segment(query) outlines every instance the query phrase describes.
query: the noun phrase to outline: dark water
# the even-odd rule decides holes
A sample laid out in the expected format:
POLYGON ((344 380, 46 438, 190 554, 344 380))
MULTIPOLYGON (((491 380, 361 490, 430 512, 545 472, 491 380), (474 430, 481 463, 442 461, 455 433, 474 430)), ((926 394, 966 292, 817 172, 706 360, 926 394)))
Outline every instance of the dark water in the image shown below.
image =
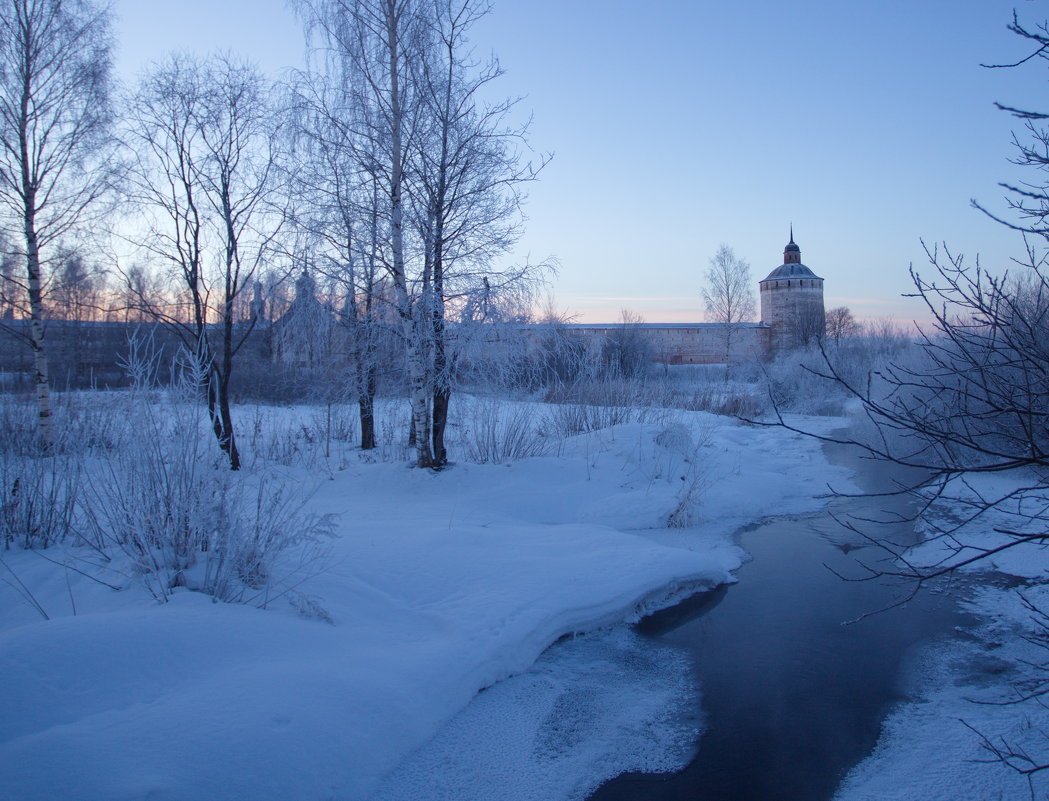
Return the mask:
MULTIPOLYGON (((707 725, 694 760, 683 772, 671 775, 624 774, 599 788, 590 800, 799 801, 829 800, 846 772, 872 750, 887 711, 906 696, 905 669, 920 645, 954 633, 966 620, 955 610, 955 596, 925 591, 905 605, 844 625, 905 595, 907 589, 877 581, 862 583, 841 581, 826 565, 849 575, 858 575, 857 558, 876 564, 882 553, 836 523, 830 513, 872 516, 886 508, 906 512, 905 502, 835 500, 826 512, 808 518, 775 520, 742 534, 741 543, 754 559, 738 571, 739 582, 644 620, 638 628, 648 636, 689 649, 693 652, 707 725)), ((909 523, 878 531, 903 541, 914 536, 909 523)))

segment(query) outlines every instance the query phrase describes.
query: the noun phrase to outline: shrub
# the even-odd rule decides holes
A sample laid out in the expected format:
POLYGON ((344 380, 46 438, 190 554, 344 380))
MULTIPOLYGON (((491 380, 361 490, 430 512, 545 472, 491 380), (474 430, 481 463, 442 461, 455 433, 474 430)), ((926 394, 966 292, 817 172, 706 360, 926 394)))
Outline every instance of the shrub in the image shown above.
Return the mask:
POLYGON ((0 541, 5 549, 14 545, 24 548, 45 548, 65 540, 75 528, 81 477, 80 460, 65 455, 39 456, 18 454, 8 450, 0 450, 0 541))
POLYGON ((549 442, 541 429, 541 421, 537 420, 535 410, 526 406, 487 399, 468 401, 464 399, 461 405, 465 407, 460 413, 461 434, 460 439, 466 458, 472 462, 501 464, 506 461, 544 455, 549 450, 549 442))
POLYGON ((205 411, 193 395, 200 382, 189 367, 159 403, 137 388, 132 392, 126 415, 130 423, 120 448, 90 473, 86 485, 86 523, 93 545, 102 549, 115 549, 127 556, 151 593, 162 601, 178 586, 205 592, 225 601, 265 601, 274 589, 267 585, 279 556, 290 549, 315 545, 333 529, 331 518, 306 515, 303 508, 308 496, 270 473, 252 475, 245 471, 231 472, 212 445, 205 411))

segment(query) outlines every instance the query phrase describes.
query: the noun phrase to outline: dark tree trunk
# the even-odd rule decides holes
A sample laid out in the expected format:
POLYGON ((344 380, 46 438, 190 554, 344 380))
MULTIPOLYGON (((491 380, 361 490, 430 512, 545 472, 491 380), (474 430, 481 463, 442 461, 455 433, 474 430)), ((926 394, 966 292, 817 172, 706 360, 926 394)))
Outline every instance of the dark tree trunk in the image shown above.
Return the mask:
POLYGON ((231 470, 239 470, 241 465, 239 451, 236 444, 230 409, 228 377, 219 382, 219 393, 218 404, 222 430, 219 439, 220 448, 228 455, 231 470))
POLYGON ((359 407, 361 431, 361 450, 373 450, 376 446, 374 412, 374 402, 376 386, 375 368, 372 364, 362 370, 363 374, 360 379, 359 407))
MULTIPOLYGON (((432 402, 432 450, 435 468, 447 465, 447 453, 444 440, 451 392, 451 379, 449 372, 446 336, 445 301, 443 293, 444 275, 444 241, 444 217, 439 214, 435 217, 433 253, 433 294, 432 331, 434 352, 433 359, 434 374, 432 402)), ((438 198, 438 209, 444 208, 445 178, 442 170, 438 198)), ((446 152, 446 144, 442 147, 446 152)))
POLYGON ((228 385, 228 381, 223 380, 215 369, 211 369, 206 383, 207 401, 208 412, 214 434, 221 450, 226 454, 229 461, 231 470, 239 470, 241 465, 238 449, 236 445, 231 415, 228 385))
POLYGON ((437 387, 434 392, 433 399, 433 422, 432 437, 435 466, 442 466, 447 464, 447 453, 444 443, 444 436, 447 422, 451 391, 443 387, 437 387))
MULTIPOLYGON (((234 430, 230 410, 230 400, 229 387, 233 364, 234 347, 233 324, 233 301, 238 289, 231 281, 232 267, 232 256, 228 256, 225 293, 227 298, 223 308, 223 334, 221 371, 217 377, 218 397, 218 409, 221 426, 219 445, 229 458, 231 470, 240 470, 240 459, 235 440, 234 430)), ((232 229, 228 236, 233 236, 232 229)))

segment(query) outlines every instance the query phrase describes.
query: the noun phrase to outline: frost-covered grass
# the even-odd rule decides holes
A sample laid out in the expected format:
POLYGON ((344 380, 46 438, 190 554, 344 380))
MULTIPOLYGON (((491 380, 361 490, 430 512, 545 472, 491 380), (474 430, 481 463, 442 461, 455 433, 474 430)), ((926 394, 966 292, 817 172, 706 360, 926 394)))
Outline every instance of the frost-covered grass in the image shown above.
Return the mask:
MULTIPOLYGON (((737 527, 760 516, 813 510, 828 479, 843 477, 826 464, 816 444, 781 430, 756 429, 708 413, 669 409, 609 413, 601 404, 566 415, 562 405, 458 398, 449 435, 456 464, 440 473, 407 468, 407 412, 403 402, 383 401, 379 409, 379 449, 359 452, 353 408, 240 406, 235 410, 245 467, 238 475, 225 470, 210 431, 187 424, 200 409, 175 396, 114 393, 63 398, 63 403, 106 425, 106 434, 60 450, 81 465, 77 524, 43 548, 26 549, 12 539, 0 554, 0 754, 5 792, 21 799, 365 799, 482 689, 527 669, 555 639, 609 625, 727 580, 743 556, 729 538, 737 527), (226 548, 217 538, 231 530, 284 541, 264 570, 237 568, 232 595, 207 579, 211 555, 226 548), (308 529, 283 515, 281 497, 295 497, 297 521, 333 520, 323 562, 298 540, 308 529), (176 538, 155 549, 153 527, 172 524, 176 538), (162 470, 177 470, 189 483, 168 488, 162 470), (265 601, 266 608, 213 602, 217 598, 265 601), (132 410, 143 401, 148 425, 132 410)), ((573 791, 634 764, 630 742, 583 737, 588 753, 560 759, 548 786, 573 791)), ((624 730, 651 738, 653 724, 680 719, 664 706, 690 702, 662 690, 616 710, 624 730)), ((552 743, 550 730, 534 735, 552 743)))
POLYGON ((754 420, 771 414, 776 410, 804 415, 841 416, 846 412, 852 396, 842 385, 818 375, 831 370, 853 387, 862 388, 870 374, 884 368, 890 362, 906 361, 913 349, 908 332, 889 326, 860 335, 825 342, 823 349, 817 346, 781 353, 772 359, 731 365, 718 364, 686 365, 646 364, 626 373, 588 348, 568 347, 557 351, 552 363, 543 363, 540 352, 508 362, 521 368, 506 370, 507 354, 498 354, 503 363, 462 376, 467 386, 477 393, 491 393, 496 386, 504 393, 527 393, 551 403, 607 409, 605 415, 616 415, 618 410, 685 409, 754 420))
MULTIPOLYGON (((248 601, 264 605, 274 593, 286 590, 278 563, 285 552, 295 551, 294 561, 310 560, 331 527, 331 521, 303 511, 311 490, 307 481, 284 482, 275 464, 260 464, 253 470, 230 473, 216 449, 205 412, 184 386, 165 391, 130 390, 116 393, 76 393, 61 398, 56 417, 60 435, 52 453, 43 456, 32 445, 32 430, 13 427, 0 440, 0 539, 5 547, 47 551, 62 545, 82 562, 88 574, 104 563, 108 583, 139 583, 159 600, 166 600, 174 589, 185 586, 225 601, 248 601)), ((3 416, 32 420, 31 405, 6 398, 3 416)))

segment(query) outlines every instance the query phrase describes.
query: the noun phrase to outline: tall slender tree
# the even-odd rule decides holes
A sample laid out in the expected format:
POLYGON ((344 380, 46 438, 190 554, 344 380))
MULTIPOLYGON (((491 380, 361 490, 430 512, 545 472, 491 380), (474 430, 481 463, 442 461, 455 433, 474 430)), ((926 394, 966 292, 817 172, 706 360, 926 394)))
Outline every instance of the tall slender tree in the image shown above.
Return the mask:
POLYGON ((444 440, 455 370, 455 357, 447 326, 448 304, 467 298, 482 286, 486 294, 497 293, 507 284, 526 283, 538 277, 540 269, 530 265, 495 269, 493 258, 509 249, 520 237, 522 222, 522 185, 535 179, 547 160, 545 156, 536 165, 521 158, 521 147, 525 145, 529 124, 514 125, 509 121, 517 99, 488 103, 481 98, 487 86, 503 74, 497 59, 477 62, 467 37, 475 23, 492 11, 489 0, 428 0, 429 47, 417 66, 425 119, 429 123, 417 137, 416 218, 424 248, 424 275, 431 279, 423 298, 432 350, 432 452, 437 467, 448 461, 444 440))
POLYGON ((494 270, 492 260, 511 246, 520 232, 520 184, 533 179, 539 168, 523 162, 518 152, 528 125, 513 127, 508 122, 514 101, 488 105, 482 99, 485 87, 502 73, 496 61, 475 62, 467 42, 467 32, 491 8, 485 0, 300 0, 299 5, 326 68, 338 76, 337 86, 350 88, 350 131, 360 170, 376 180, 381 195, 382 260, 391 282, 404 340, 417 465, 437 468, 446 462, 444 436, 456 360, 447 315, 469 308, 473 320, 478 309, 489 306, 473 302, 480 291, 487 297, 510 284, 528 280, 537 272, 533 267, 494 270))
POLYGON ((48 449, 54 442, 43 319, 45 272, 55 244, 84 224, 86 215, 101 208, 98 202, 112 185, 113 167, 110 133, 110 76, 111 54, 110 15, 106 7, 91 0, 0 0, 0 210, 8 230, 19 230, 31 319, 29 341, 33 352, 40 441, 48 449))
POLYGON ((724 325, 725 363, 731 360, 734 329, 741 323, 752 319, 755 313, 755 305, 749 263, 737 257, 730 246, 722 244, 710 261, 706 276, 706 283, 702 291, 709 321, 724 325))
POLYGON ((409 276, 410 255, 406 241, 406 221, 408 180, 423 110, 418 82, 414 80, 413 67, 425 54, 429 32, 421 0, 299 0, 298 6, 317 47, 326 54, 326 67, 335 70, 346 86, 355 110, 352 125, 358 152, 368 161, 379 191, 379 206, 387 246, 381 249, 383 264, 391 282, 405 347, 407 377, 418 467, 432 467, 434 462, 429 438, 428 383, 425 324, 417 312, 416 282, 409 276))
POLYGON ((137 154, 135 193, 145 214, 147 233, 140 241, 145 251, 174 267, 186 288, 191 309, 190 322, 182 324, 185 337, 199 361, 200 374, 205 377, 208 410, 216 438, 235 471, 241 465, 230 410, 230 384, 235 356, 252 330, 250 324, 239 332, 234 328, 243 298, 284 224, 278 203, 277 136, 267 85, 258 71, 225 55, 203 61, 176 55, 147 75, 131 104, 130 138, 137 154), (217 323, 219 332, 214 343, 208 333, 212 323, 217 323))
POLYGON ((350 341, 352 384, 358 400, 362 450, 372 449, 376 445, 374 407, 378 374, 378 345, 384 334, 385 283, 380 272, 380 180, 371 151, 355 134, 358 109, 339 63, 329 64, 330 72, 308 71, 297 78, 291 92, 295 123, 290 132, 297 149, 290 186, 297 201, 296 222, 311 235, 318 253, 314 263, 342 287, 346 296, 339 317, 350 341))

